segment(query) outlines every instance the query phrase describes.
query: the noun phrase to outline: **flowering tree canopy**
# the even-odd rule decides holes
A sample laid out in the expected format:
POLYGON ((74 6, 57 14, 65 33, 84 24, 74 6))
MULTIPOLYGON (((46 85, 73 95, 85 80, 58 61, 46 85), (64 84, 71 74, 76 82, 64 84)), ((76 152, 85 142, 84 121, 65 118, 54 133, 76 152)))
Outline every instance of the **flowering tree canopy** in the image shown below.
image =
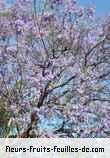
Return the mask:
POLYGON ((87 7, 80 6, 76 0, 15 0, 13 4, 9 7, 2 1, 0 1, 0 107, 4 114, 8 113, 8 117, 5 117, 6 123, 1 124, 5 124, 6 132, 6 136, 15 137, 110 137, 110 16, 102 17, 96 17, 94 7, 92 4, 87 7))

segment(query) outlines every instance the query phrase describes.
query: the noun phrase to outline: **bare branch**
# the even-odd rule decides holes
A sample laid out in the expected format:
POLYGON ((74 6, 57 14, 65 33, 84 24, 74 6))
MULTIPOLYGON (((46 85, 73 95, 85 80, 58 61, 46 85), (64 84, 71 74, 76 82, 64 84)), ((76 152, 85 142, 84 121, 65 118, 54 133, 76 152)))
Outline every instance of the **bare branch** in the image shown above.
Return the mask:
POLYGON ((50 93, 54 91, 55 89, 60 88, 66 85, 72 80, 77 77, 75 76, 77 75, 70 77, 67 81, 55 87, 48 91, 48 93, 50 93))

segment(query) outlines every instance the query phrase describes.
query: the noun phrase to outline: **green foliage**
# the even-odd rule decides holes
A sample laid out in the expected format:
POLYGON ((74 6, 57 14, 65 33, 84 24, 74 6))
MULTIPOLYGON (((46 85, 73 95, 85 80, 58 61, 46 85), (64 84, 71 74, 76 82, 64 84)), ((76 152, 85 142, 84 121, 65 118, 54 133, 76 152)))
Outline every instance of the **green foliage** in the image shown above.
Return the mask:
POLYGON ((9 11, 4 11, 0 12, 0 17, 8 17, 9 15, 9 11))
POLYGON ((6 137, 8 131, 8 127, 7 127, 10 116, 10 115, 6 109, 4 108, 6 107, 4 102, 0 99, 0 137, 6 137))

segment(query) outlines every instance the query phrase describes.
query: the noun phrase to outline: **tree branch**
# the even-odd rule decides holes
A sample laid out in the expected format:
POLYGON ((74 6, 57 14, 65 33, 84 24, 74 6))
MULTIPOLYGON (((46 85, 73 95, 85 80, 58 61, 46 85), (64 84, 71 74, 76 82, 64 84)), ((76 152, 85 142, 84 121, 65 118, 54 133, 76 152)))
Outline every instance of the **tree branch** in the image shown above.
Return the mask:
POLYGON ((48 93, 50 93, 54 90, 58 88, 60 88, 66 85, 73 79, 77 76, 76 75, 71 77, 70 77, 67 81, 59 85, 48 91, 48 93))

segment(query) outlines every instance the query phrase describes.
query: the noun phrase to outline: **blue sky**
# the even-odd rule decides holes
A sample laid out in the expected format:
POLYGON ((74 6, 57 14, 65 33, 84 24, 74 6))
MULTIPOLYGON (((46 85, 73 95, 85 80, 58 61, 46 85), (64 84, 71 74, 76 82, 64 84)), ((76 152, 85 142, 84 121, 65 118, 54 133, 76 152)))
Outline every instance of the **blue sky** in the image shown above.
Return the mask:
POLYGON ((83 4, 84 6, 90 4, 91 1, 95 6, 96 8, 96 13, 99 17, 99 15, 103 15, 109 12, 110 12, 110 0, 79 0, 80 4, 83 4))
MULTIPOLYGON (((96 9, 96 13, 98 16, 103 15, 109 12, 110 12, 110 0, 82 0, 78 0, 80 4, 83 4, 85 6, 89 4, 90 4, 91 1, 92 1, 94 5, 95 3, 96 9)), ((12 2, 14 2, 14 0, 4 0, 9 4, 12 2)))

